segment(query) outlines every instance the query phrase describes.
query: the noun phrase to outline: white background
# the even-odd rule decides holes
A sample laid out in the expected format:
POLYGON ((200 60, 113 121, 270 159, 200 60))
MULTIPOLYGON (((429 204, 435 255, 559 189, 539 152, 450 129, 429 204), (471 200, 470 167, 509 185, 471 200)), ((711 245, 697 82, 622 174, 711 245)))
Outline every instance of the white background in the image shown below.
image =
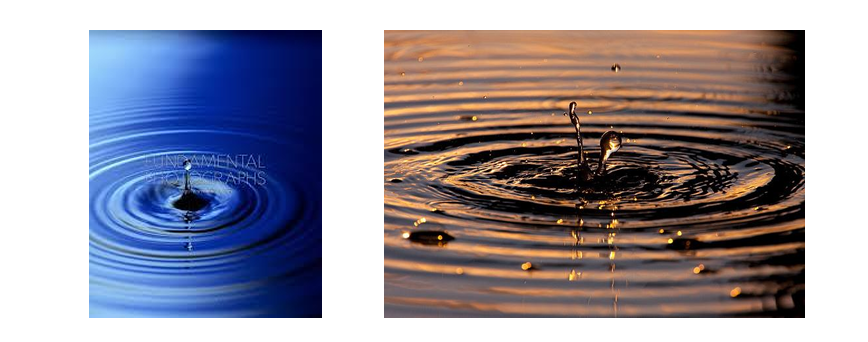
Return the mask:
POLYGON ((374 340, 378 341, 623 340, 666 340, 864 340, 868 264, 864 244, 868 201, 863 200, 868 173, 864 149, 866 102, 865 11, 854 2, 821 1, 806 7, 794 1, 730 1, 706 4, 700 1, 625 1, 584 3, 580 1, 301 1, 263 2, 237 1, 152 1, 120 6, 121 1, 40 3, 5 0, 0 12, 0 207, 0 341, 94 340, 99 341, 251 341, 270 340, 293 341, 374 340), (806 29, 807 148, 812 164, 807 261, 807 319, 383 319, 382 179, 383 29, 806 29), (322 163, 323 185, 323 319, 88 319, 88 32, 94 29, 323 29, 322 163))

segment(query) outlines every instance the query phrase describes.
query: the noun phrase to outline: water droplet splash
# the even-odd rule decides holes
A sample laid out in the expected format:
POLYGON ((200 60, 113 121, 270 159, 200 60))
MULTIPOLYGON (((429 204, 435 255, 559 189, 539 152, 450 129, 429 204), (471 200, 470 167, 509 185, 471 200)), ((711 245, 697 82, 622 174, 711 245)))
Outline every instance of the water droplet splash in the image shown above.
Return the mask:
POLYGON ((620 71, 621 68, 619 64, 616 63, 612 65, 611 70, 616 73, 620 71))
MULTIPOLYGON (((188 212, 201 210, 209 204, 208 200, 198 195, 193 189, 190 177, 190 171, 192 167, 192 162, 188 159, 183 162, 183 167, 185 171, 184 180, 185 178, 184 188, 180 198, 173 203, 173 206, 178 209, 183 210, 188 212)), ((183 219, 187 220, 190 216, 185 214, 183 219)))
POLYGON ((600 141, 601 155, 597 171, 597 175, 600 176, 604 175, 606 171, 606 163, 612 154, 618 151, 621 147, 622 142, 619 134, 613 131, 608 131, 603 134, 600 141))
POLYGON ((588 181, 592 179, 593 175, 585 160, 582 140, 581 131, 581 126, 579 118, 575 111, 577 106, 577 102, 571 102, 569 106, 569 112, 564 114, 564 116, 568 114, 576 131, 576 137, 578 148, 577 157, 579 172, 579 181, 588 181))
MULTIPOLYGON (((564 114, 569 116, 576 131, 576 136, 578 148, 578 178, 580 182, 587 182, 593 180, 595 176, 603 176, 606 172, 606 163, 613 153, 617 152, 621 148, 622 142, 620 135, 613 131, 608 131, 603 134, 600 141, 600 150, 601 148, 599 163, 596 174, 592 172, 585 158, 581 134, 581 126, 579 118, 575 111, 577 106, 577 102, 571 102, 569 106, 569 112, 564 114)), ((588 114, 592 113, 589 109, 588 114)))

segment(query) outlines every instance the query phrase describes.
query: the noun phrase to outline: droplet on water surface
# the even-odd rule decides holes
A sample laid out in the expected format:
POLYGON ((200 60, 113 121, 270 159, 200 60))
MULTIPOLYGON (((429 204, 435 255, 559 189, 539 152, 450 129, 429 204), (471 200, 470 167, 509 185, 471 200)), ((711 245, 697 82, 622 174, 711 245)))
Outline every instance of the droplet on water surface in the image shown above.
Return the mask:
POLYGON ((405 239, 409 239, 412 243, 413 242, 425 245, 429 245, 444 246, 448 242, 454 240, 455 238, 444 231, 416 231, 414 232, 409 232, 408 236, 406 232, 402 235, 405 239))
POLYGON ((612 65, 611 70, 616 73, 620 71, 621 68, 619 64, 616 63, 612 65))
POLYGON ((730 291, 730 296, 734 298, 740 295, 742 291, 743 290, 739 287, 736 287, 730 291))
POLYGON ((173 206, 177 209, 188 211, 197 211, 204 208, 208 205, 208 201, 195 193, 192 187, 192 183, 190 179, 190 170, 192 167, 192 162, 188 159, 183 162, 183 167, 185 171, 185 181, 183 193, 180 198, 173 203, 173 206))

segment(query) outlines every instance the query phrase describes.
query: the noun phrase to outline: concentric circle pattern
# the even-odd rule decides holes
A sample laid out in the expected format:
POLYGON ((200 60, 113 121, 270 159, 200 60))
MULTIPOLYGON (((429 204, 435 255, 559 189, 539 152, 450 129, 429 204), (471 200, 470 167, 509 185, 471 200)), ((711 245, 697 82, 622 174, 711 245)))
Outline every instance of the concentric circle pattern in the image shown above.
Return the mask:
POLYGON ((805 181, 803 83, 798 70, 800 59, 786 34, 759 32, 703 33, 611 32, 501 32, 463 33, 387 32, 385 48, 385 315, 390 316, 804 316, 804 221, 805 181), (577 184, 575 130, 563 114, 571 101, 577 101, 588 159, 598 161, 601 134, 611 129, 623 135, 623 147, 609 160, 607 176, 590 184, 577 184), (430 231, 443 232, 455 240, 437 243, 418 243, 411 234, 430 231))
POLYGON ((263 316, 282 315, 310 304, 302 289, 312 284, 320 285, 319 191, 316 184, 298 183, 296 171, 307 167, 297 161, 318 160, 318 151, 311 151, 303 142, 303 132, 295 132, 265 108, 238 110, 189 104, 209 102, 195 97, 167 96, 148 98, 128 99, 119 103, 103 103, 90 115, 90 275, 91 315, 96 316, 263 316), (184 170, 179 161, 196 157, 190 171, 192 190, 206 203, 202 209, 191 211, 178 209, 175 205, 184 190, 184 170), (232 159, 245 154, 255 156, 260 163, 207 163, 204 157, 221 156, 232 159))

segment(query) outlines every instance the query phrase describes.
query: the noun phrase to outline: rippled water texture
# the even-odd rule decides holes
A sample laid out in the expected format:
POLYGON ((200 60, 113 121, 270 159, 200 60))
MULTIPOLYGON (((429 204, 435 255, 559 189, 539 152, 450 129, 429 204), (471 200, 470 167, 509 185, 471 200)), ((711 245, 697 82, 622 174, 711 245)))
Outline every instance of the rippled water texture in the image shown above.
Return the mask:
POLYGON ((385 316, 804 316, 805 156, 803 35, 779 32, 386 32, 384 78, 385 316), (598 159, 601 134, 609 129, 623 134, 623 147, 609 159, 607 178, 591 184, 577 185, 575 130, 563 114, 571 101, 577 101, 587 156, 593 163, 598 159))
POLYGON ((321 315, 321 44, 318 32, 90 32, 89 190, 90 194, 90 317, 143 316, 244 316, 316 317, 321 315), (183 159, 192 158, 191 183, 199 201, 196 210, 181 210, 177 204, 184 189, 183 159), (233 159, 242 163, 209 162, 209 156, 233 159), (253 162, 239 155, 255 156, 253 162), (251 180, 240 175, 257 175, 251 180))

